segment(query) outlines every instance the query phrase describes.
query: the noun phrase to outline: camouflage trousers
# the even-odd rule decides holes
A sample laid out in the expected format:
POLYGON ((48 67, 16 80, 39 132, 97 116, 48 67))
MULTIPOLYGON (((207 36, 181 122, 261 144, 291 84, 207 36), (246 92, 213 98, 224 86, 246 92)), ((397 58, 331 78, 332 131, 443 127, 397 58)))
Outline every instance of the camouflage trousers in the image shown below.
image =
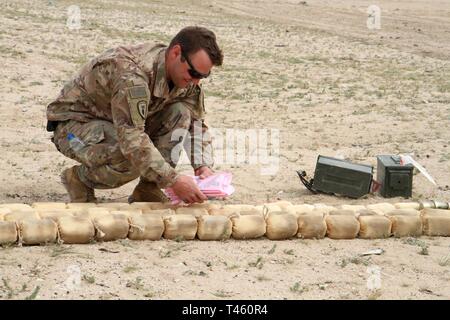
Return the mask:
MULTIPOLYGON (((78 169, 78 174, 81 180, 88 186, 95 189, 109 189, 119 187, 139 177, 140 173, 135 169, 131 163, 122 153, 119 146, 116 130, 111 122, 103 120, 94 120, 85 123, 72 120, 58 123, 52 140, 59 152, 82 164, 78 169), (78 152, 74 152, 70 146, 67 137, 67 133, 72 133, 84 142, 86 146, 78 152)), ((171 156, 172 149, 182 141, 178 140, 172 141, 172 131, 179 129, 189 130, 192 120, 191 113, 182 103, 178 102, 168 106, 154 115, 146 125, 145 131, 148 135, 165 160, 175 169, 177 160, 173 160, 171 156)), ((146 181, 155 181, 158 174, 154 171, 155 179, 140 177, 146 181)))

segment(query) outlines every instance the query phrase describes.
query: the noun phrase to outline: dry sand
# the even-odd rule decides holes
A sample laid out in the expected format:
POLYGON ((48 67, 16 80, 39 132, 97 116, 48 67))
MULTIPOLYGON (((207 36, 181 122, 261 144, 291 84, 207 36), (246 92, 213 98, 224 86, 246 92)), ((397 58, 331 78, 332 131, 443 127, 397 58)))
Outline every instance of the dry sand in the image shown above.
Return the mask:
MULTIPOLYGON (((402 201, 371 195, 358 200, 311 194, 301 186, 295 171, 301 168, 312 173, 318 154, 337 156, 376 166, 375 155, 411 152, 438 182, 435 188, 421 175, 415 175, 413 198, 450 200, 450 62, 450 4, 446 1, 377 1, 382 11, 380 30, 369 30, 366 25, 368 1, 251 1, 162 1, 6 1, 0 3, 1 110, 0 129, 0 203, 69 200, 58 178, 61 170, 74 163, 56 151, 45 128, 45 107, 83 62, 112 46, 154 40, 166 42, 182 27, 193 23, 214 29, 225 52, 225 65, 204 82, 209 124, 218 129, 280 129, 280 163, 277 175, 261 175, 259 165, 221 164, 218 169, 233 171, 236 194, 226 202, 259 204, 280 199, 296 203, 359 204, 402 201), (67 7, 73 4, 80 5, 82 18, 80 31, 66 28, 67 7)), ((139 242, 124 241, 75 246, 11 247, 0 250, 0 298, 175 299, 450 299, 450 238, 423 238, 405 239, 335 241, 328 239, 318 241, 296 240, 274 242, 270 240, 210 242, 177 242, 173 241, 139 242), (373 266, 381 271, 381 288, 371 291, 367 285, 373 266), (360 258, 359 254, 373 248, 385 249, 383 255, 360 258)), ((102 201, 124 201, 134 186, 134 182, 117 189, 96 192, 102 201)), ((189 172, 187 164, 180 169, 189 172)))

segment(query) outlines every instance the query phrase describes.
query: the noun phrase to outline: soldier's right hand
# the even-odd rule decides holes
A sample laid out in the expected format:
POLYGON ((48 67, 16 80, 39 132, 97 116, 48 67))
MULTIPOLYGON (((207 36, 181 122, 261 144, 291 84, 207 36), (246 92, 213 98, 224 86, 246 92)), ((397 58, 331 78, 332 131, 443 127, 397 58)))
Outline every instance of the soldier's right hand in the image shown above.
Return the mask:
POLYGON ((192 178, 188 176, 184 175, 180 175, 177 179, 175 183, 171 186, 176 195, 182 200, 186 203, 194 203, 198 202, 201 203, 208 199, 200 190, 192 178))

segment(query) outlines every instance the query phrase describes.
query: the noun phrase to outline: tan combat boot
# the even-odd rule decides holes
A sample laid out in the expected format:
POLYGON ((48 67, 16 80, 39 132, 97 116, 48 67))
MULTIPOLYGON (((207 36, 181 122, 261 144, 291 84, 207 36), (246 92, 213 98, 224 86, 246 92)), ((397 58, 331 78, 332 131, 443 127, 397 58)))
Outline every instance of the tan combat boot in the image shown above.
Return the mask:
POLYGON ((97 200, 94 193, 94 189, 91 188, 85 185, 79 178, 77 171, 78 166, 74 166, 63 171, 61 177, 61 181, 69 194, 70 202, 78 203, 89 202, 96 202, 97 200))
POLYGON ((129 196, 128 201, 129 203, 138 202, 166 202, 169 200, 162 191, 157 187, 156 183, 152 182, 144 181, 141 179, 131 195, 129 196))

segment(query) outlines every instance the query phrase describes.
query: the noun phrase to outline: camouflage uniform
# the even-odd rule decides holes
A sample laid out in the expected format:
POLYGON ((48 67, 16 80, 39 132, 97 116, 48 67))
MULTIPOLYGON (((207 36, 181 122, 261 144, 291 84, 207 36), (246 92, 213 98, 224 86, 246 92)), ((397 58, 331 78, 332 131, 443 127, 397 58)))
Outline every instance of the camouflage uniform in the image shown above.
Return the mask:
POLYGON ((144 180, 155 182, 161 188, 172 185, 177 178, 176 161, 170 157, 173 148, 181 142, 186 144, 185 135, 172 142, 172 133, 179 128, 194 133, 194 124, 200 123, 200 129, 195 129, 203 134, 203 140, 197 139, 191 153, 191 162, 194 169, 203 166, 213 166, 211 142, 204 119, 204 107, 203 92, 200 86, 191 84, 185 89, 174 88, 170 91, 165 72, 165 58, 166 46, 159 44, 147 43, 135 46, 126 46, 110 49, 85 64, 73 80, 65 85, 57 99, 47 106, 48 130, 55 132, 52 141, 60 152, 82 164, 78 170, 79 177, 87 186, 98 189, 115 188, 139 177, 144 180), (88 146, 76 153, 70 148, 67 133, 73 133, 88 146), (194 151, 201 151, 201 156, 194 155, 194 151), (197 161, 192 163, 194 156, 197 161))

